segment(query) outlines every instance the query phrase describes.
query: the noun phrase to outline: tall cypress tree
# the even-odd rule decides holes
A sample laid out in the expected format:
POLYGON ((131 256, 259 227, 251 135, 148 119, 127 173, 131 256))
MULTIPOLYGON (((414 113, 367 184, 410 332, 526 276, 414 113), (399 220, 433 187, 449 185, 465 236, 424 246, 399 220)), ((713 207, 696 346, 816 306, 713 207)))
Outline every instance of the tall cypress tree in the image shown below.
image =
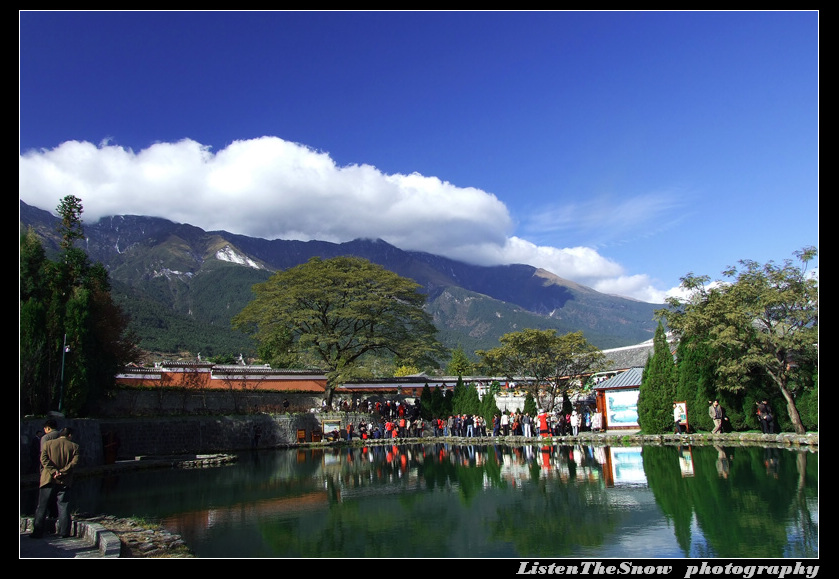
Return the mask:
POLYGON ((473 415, 481 413, 481 400, 474 383, 470 383, 465 386, 463 401, 463 413, 473 415))
POLYGON ((432 391, 428 384, 423 387, 420 399, 420 415, 423 420, 431 420, 434 415, 433 412, 432 391))
POLYGON ((438 418, 446 416, 445 398, 440 386, 433 388, 431 395, 431 414, 432 418, 438 418))
POLYGON ((492 420, 496 413, 500 415, 500 411, 496 403, 495 396, 497 389, 490 386, 488 386, 481 401, 481 407, 480 414, 485 419, 488 430, 491 430, 492 420))
POLYGON ((680 340, 677 350, 677 377, 676 400, 687 402, 688 423, 691 430, 712 430, 713 422, 708 414, 709 401, 718 397, 714 390, 713 361, 707 345, 694 338, 680 340))
POLYGON ((673 404, 676 394, 676 366, 666 336, 663 326, 660 322, 655 332, 653 354, 646 362, 639 393, 638 408, 639 425, 645 434, 659 434, 673 431, 673 404))

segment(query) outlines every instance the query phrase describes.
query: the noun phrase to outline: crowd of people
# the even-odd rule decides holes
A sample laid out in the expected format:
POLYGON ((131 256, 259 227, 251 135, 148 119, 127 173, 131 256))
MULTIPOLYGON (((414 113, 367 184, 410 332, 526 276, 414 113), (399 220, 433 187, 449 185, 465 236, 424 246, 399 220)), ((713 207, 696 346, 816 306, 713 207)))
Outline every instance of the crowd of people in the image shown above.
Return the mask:
POLYGON ((478 414, 454 414, 444 418, 423 419, 420 415, 420 407, 418 403, 411 404, 398 401, 366 401, 361 404, 355 403, 347 404, 346 411, 350 412, 353 408, 370 413, 371 417, 354 423, 348 422, 341 431, 335 430, 325 434, 334 440, 340 438, 345 440, 362 439, 384 439, 413 438, 426 436, 474 438, 506 436, 517 436, 528 437, 577 435, 584 431, 602 431, 602 415, 598 412, 593 412, 586 406, 564 413, 558 410, 552 412, 540 411, 534 415, 519 411, 497 413, 489 420, 478 414))

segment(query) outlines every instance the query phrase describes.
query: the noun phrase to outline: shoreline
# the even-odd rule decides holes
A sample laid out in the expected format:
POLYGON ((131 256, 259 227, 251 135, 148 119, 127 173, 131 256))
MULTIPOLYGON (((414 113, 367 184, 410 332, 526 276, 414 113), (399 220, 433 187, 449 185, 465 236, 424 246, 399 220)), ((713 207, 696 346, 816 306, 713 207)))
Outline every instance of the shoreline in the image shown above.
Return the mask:
MULTIPOLYGON (((818 452, 818 432, 801 435, 792 433, 764 434, 751 432, 714 434, 708 433, 643 435, 635 431, 608 431, 604 432, 584 432, 576 435, 537 437, 511 436, 462 437, 442 436, 405 437, 393 439, 361 439, 309 442, 260 447, 259 450, 277 450, 297 448, 325 448, 345 446, 360 446, 414 444, 503 444, 507 445, 584 444, 613 446, 676 445, 770 446, 795 450, 818 452)), ((75 476, 79 478, 105 475, 135 470, 171 468, 192 468, 196 469, 223 466, 237 460, 236 454, 248 450, 241 449, 223 453, 179 455, 140 456, 127 460, 119 460, 114 463, 77 469, 75 476)), ((21 489, 35 488, 38 484, 38 474, 21 474, 21 489)))

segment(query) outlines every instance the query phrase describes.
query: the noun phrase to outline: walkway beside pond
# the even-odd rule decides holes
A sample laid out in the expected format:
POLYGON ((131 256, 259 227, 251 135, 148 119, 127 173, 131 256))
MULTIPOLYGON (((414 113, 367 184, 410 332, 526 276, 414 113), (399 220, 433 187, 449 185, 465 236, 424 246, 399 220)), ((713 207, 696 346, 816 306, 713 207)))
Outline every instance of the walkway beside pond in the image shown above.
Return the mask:
MULTIPOLYGON (((395 438, 364 439, 354 436, 351 443, 357 445, 416 443, 477 444, 562 444, 573 445, 584 444, 626 446, 635 446, 649 444, 688 445, 733 445, 768 446, 777 445, 790 448, 805 447, 814 450, 818 450, 818 432, 801 435, 793 433, 765 434, 754 432, 737 432, 713 434, 705 433, 646 435, 641 434, 636 430, 613 431, 600 432, 583 432, 577 435, 523 437, 525 436, 471 437, 437 436, 407 437, 395 438)), ((298 444, 305 447, 344 444, 349 443, 345 440, 298 444)))

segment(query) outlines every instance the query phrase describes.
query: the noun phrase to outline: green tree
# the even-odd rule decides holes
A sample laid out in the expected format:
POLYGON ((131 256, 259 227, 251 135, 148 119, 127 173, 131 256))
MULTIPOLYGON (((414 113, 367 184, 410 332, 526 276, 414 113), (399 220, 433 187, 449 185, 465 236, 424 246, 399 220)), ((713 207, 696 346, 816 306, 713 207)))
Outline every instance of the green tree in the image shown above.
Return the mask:
POLYGON ((459 377, 455 385, 449 393, 451 397, 451 411, 455 414, 467 413, 467 392, 468 386, 463 381, 462 377, 459 377))
POLYGON ((481 400, 476 387, 475 383, 467 383, 464 388, 461 409, 460 413, 473 415, 481 413, 481 400))
POLYGON ((430 420, 434 417, 433 410, 433 403, 432 398, 433 394, 430 386, 427 384, 423 386, 420 398, 420 415, 423 420, 430 420))
POLYGON ((446 405, 445 395, 439 386, 433 389, 431 395, 431 416, 435 418, 442 418, 448 416, 446 405))
POLYGON ((533 380, 525 385, 525 389, 537 398, 541 391, 547 394, 545 402, 546 409, 552 410, 558 397, 568 398, 572 387, 582 387, 581 375, 601 369, 605 361, 603 353, 584 338, 582 332, 575 332, 557 336, 554 329, 544 330, 526 329, 521 331, 508 333, 500 338, 501 346, 490 350, 477 352, 482 364, 492 372, 497 372, 511 380, 518 376, 525 376, 533 380))
POLYGON ((21 409, 23 414, 43 413, 53 408, 52 403, 56 378, 55 369, 58 363, 56 353, 51 350, 52 341, 50 337, 47 308, 50 302, 49 285, 47 281, 47 260, 42 245, 33 231, 28 230, 21 236, 20 247, 20 315, 19 320, 20 378, 21 409))
POLYGON ((416 375, 420 373, 420 370, 416 366, 403 364, 394 370, 393 375, 395 377, 404 377, 416 375))
POLYGON ((488 385, 481 400, 480 414, 485 420, 488 430, 491 430, 492 422, 493 418, 496 414, 500 415, 500 410, 496 403, 495 394, 500 390, 499 386, 496 381, 493 385, 488 385))
POLYGON ((532 393, 528 392, 526 395, 523 407, 523 412, 534 418, 537 414, 537 407, 535 399, 532 393))
POLYGON ((400 365, 434 365, 445 350, 436 338, 436 330, 429 315, 422 309, 425 299, 417 284, 366 260, 354 257, 339 257, 330 259, 312 258, 307 263, 276 273, 267 281, 253 286, 255 297, 233 320, 233 326, 254 336, 260 344, 279 340, 299 356, 314 359, 327 373, 326 401, 330 405, 336 386, 358 375, 366 358, 373 356, 390 356, 400 365))
POLYGON ((447 373, 452 376, 461 376, 468 375, 471 373, 473 365, 465 353, 461 346, 457 346, 452 352, 451 359, 447 367, 447 373))
POLYGON ((64 198, 57 209, 61 219, 59 226, 61 254, 56 262, 49 261, 34 233, 28 231, 21 237, 20 290, 20 376, 21 410, 24 414, 38 414, 56 409, 70 416, 82 415, 90 411, 93 404, 113 386, 117 372, 124 364, 140 359, 135 338, 128 330, 128 316, 112 301, 109 275, 101 264, 92 264, 85 252, 75 244, 84 237, 81 215, 83 208, 80 200, 71 195, 64 198))
POLYGON ((663 325, 659 322, 654 338, 654 349, 653 353, 646 362, 640 387, 637 406, 639 425, 645 434, 659 434, 673 431, 673 405, 676 393, 676 368, 674 359, 667 340, 663 325))
POLYGON ((676 383, 676 389, 675 400, 680 401, 685 401, 687 405, 688 424, 691 430, 712 430, 713 422, 708 413, 709 402, 717 397, 714 392, 714 360, 703 341, 694 347, 688 347, 691 337, 679 341, 677 348, 676 383))
POLYGON ((818 367, 818 278, 807 274, 807 266, 817 255, 816 248, 808 247, 794 253, 801 265, 796 265, 789 259, 778 265, 771 261, 764 265, 748 260, 739 261, 741 269, 731 267, 722 273, 729 280, 709 285, 710 277, 690 274, 680 280, 689 297, 667 299, 669 308, 658 312, 667 320, 669 326, 680 338, 693 337, 691 347, 704 342, 716 361, 716 390, 738 393, 755 387, 754 375, 758 374, 772 384, 785 402, 787 415, 795 432, 804 434, 805 430, 795 401, 812 383, 813 369, 818 367))

